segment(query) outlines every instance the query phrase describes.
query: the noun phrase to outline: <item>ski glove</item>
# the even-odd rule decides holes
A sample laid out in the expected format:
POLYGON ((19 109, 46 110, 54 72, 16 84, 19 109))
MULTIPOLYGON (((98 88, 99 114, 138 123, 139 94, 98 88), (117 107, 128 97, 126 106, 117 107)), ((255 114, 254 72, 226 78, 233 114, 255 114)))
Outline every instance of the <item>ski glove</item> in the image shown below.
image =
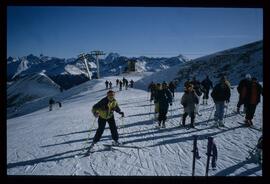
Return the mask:
POLYGON ((122 112, 118 113, 122 115, 123 118, 124 116, 124 112, 122 112))

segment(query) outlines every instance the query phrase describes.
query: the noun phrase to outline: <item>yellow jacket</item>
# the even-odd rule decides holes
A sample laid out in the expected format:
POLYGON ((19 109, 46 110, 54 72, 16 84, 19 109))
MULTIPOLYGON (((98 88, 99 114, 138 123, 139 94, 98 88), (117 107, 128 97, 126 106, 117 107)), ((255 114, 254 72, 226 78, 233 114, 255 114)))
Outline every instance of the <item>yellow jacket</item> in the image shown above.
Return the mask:
POLYGON ((92 111, 94 113, 98 112, 100 117, 104 119, 109 119, 113 117, 113 111, 115 111, 119 113, 121 112, 121 111, 116 100, 115 99, 111 101, 109 101, 107 97, 106 97, 102 99, 97 103, 93 106, 92 111))

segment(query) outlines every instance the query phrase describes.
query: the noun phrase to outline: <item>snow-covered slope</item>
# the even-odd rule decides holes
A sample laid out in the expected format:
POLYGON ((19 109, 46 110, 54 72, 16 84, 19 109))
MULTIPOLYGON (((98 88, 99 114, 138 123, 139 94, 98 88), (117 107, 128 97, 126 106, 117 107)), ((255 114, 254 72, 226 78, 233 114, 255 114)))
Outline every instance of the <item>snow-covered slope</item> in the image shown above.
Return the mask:
MULTIPOLYGON (((207 141, 207 136, 213 136, 217 146, 218 151, 217 170, 209 170, 209 176, 262 176, 262 167, 251 160, 244 160, 248 153, 256 144, 258 139, 261 135, 261 131, 244 127, 236 122, 243 122, 243 117, 233 113, 238 99, 236 88, 232 90, 231 102, 228 107, 226 122, 227 128, 213 128, 213 117, 208 121, 213 105, 212 100, 208 106, 201 106, 202 116, 197 116, 195 125, 199 129, 191 129, 187 130, 178 126, 183 113, 183 109, 179 101, 183 93, 177 92, 173 105, 169 110, 168 115, 167 128, 159 130, 155 128, 156 123, 152 121, 154 106, 149 104, 149 95, 145 90, 131 89, 120 91, 115 87, 115 80, 118 76, 89 81, 64 92, 61 96, 57 95, 53 97, 59 99, 63 104, 62 108, 54 107, 53 111, 49 111, 47 106, 26 115, 7 120, 7 175, 75 175, 108 176, 112 175, 125 176, 191 176, 192 164, 193 135, 198 135, 198 147, 201 158, 196 161, 195 176, 204 176, 205 172, 207 141), (111 143, 111 136, 107 125, 102 138, 95 148, 95 152, 88 157, 82 157, 86 140, 89 147, 98 124, 91 113, 91 107, 100 99, 104 97, 107 91, 103 88, 105 80, 111 80, 113 85, 120 108, 126 113, 124 120, 119 119, 120 115, 115 113, 116 125, 124 124, 124 128, 118 128, 120 140, 131 146, 136 146, 142 148, 123 148, 109 149, 102 146, 106 143, 111 143)), ((262 103, 260 103, 255 113, 254 122, 256 127, 262 127, 262 103)), ((124 76, 129 79, 137 80, 141 78, 138 74, 124 76)), ((43 105, 41 101, 33 103, 43 105)), ((191 120, 187 119, 187 124, 191 120)))
POLYGON ((192 79, 193 76, 196 76, 196 79, 200 80, 200 81, 204 79, 207 74, 213 82, 217 83, 219 79, 222 74, 226 74, 227 77, 232 85, 237 85, 241 79, 243 79, 246 74, 250 73, 252 77, 257 77, 258 81, 262 81, 263 77, 263 48, 262 41, 256 42, 239 47, 226 50, 202 57, 196 59, 182 64, 173 66, 172 68, 165 70, 161 72, 155 73, 151 76, 144 78, 136 82, 136 86, 140 89, 146 89, 151 81, 158 82, 166 81, 167 82, 176 79, 179 81, 178 90, 182 91, 184 82, 189 78, 192 79))
POLYGON ((15 105, 18 107, 29 101, 48 96, 51 96, 56 94, 60 92, 60 87, 53 81, 43 73, 42 72, 37 74, 27 76, 16 81, 15 81, 8 86, 7 91, 7 103, 8 107, 15 105))

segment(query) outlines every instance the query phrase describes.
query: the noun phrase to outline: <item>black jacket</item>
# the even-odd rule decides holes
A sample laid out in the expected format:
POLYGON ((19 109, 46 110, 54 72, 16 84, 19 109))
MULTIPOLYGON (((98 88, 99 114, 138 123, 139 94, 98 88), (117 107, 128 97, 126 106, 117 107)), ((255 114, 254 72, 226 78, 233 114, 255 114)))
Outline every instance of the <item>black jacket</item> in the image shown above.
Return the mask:
POLYGON ((229 100, 231 95, 230 88, 229 89, 228 85, 222 83, 218 83, 214 88, 211 94, 211 98, 212 97, 214 101, 227 101, 229 100))
POLYGON ((190 84, 192 84, 195 91, 198 96, 201 96, 202 94, 203 89, 201 87, 201 83, 199 81, 195 80, 191 81, 190 84))
POLYGON ((213 88, 213 84, 211 80, 209 78, 205 78, 207 79, 204 79, 201 83, 204 88, 205 88, 208 92, 210 88, 213 88))
POLYGON ((157 90, 156 97, 155 95, 155 100, 156 100, 158 104, 159 102, 159 108, 168 107, 168 104, 172 102, 172 96, 168 89, 164 89, 160 90, 157 90))

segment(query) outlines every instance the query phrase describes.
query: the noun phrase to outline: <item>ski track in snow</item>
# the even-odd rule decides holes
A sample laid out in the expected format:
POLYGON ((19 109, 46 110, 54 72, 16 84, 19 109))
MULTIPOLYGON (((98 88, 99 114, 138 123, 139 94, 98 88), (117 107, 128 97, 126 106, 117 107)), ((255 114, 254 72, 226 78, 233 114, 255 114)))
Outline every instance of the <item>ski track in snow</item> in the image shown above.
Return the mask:
MULTIPOLYGON (((112 89, 116 91, 116 98, 122 111, 125 112, 124 127, 118 128, 119 140, 129 146, 137 146, 142 148, 114 148, 110 149, 104 148, 101 144, 111 144, 111 135, 107 124, 103 135, 94 152, 87 157, 81 157, 84 152, 83 149, 89 133, 89 127, 93 126, 87 146, 91 143, 97 126, 90 112, 92 105, 105 95, 104 80, 109 79, 115 82, 116 76, 104 79, 93 88, 86 88, 93 91, 84 91, 76 96, 76 100, 71 100, 74 96, 63 102, 63 108, 48 112, 47 108, 16 118, 7 120, 7 175, 82 175, 107 176, 111 175, 124 176, 191 176, 193 140, 193 135, 198 135, 198 147, 201 158, 196 161, 195 175, 204 176, 205 172, 207 141, 207 136, 213 136, 218 148, 217 170, 209 170, 209 175, 221 175, 225 176, 244 175, 262 176, 262 168, 250 161, 244 159, 255 145, 261 134, 259 131, 241 126, 236 121, 242 122, 244 118, 232 113, 239 97, 234 88, 227 113, 226 124, 227 128, 212 128, 214 111, 207 125, 204 125, 208 119, 214 103, 209 99, 209 105, 199 107, 203 116, 196 116, 195 125, 198 129, 187 129, 179 126, 184 109, 180 105, 180 99, 183 93, 175 92, 175 100, 169 108, 165 130, 156 128, 157 122, 153 120, 154 104, 150 105, 148 92, 136 89, 131 89, 119 91, 116 87, 112 89)), ((258 127, 262 127, 262 104, 260 103, 257 108, 253 123, 258 127)), ((117 127, 122 124, 119 114, 115 113, 117 127)), ((187 127, 190 122, 189 116, 186 121, 187 127)))

